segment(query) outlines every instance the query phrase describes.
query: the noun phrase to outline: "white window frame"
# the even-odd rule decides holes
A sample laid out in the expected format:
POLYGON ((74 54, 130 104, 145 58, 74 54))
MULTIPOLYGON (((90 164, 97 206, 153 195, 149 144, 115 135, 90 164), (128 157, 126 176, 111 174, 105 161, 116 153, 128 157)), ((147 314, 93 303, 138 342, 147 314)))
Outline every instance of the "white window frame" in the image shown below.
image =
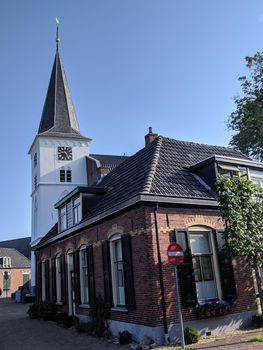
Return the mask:
POLYGON ((79 223, 81 221, 82 217, 82 212, 81 207, 82 209, 82 204, 81 195, 78 196, 73 198, 72 201, 72 215, 73 225, 75 225, 79 223), (75 204, 73 203, 78 199, 79 199, 79 203, 75 204), (76 221, 76 217, 75 213, 77 213, 77 219, 76 221))
POLYGON ((79 195, 72 198, 71 201, 64 203, 58 210, 59 231, 60 232, 61 232, 73 226, 78 224, 82 219, 82 197, 80 193, 79 195), (80 202, 76 205, 74 205, 74 203, 78 198, 80 202), (62 227, 62 217, 66 221, 63 221, 65 223, 62 227), (64 211, 62 216, 62 211, 64 208, 65 212, 64 214, 64 211), (69 222, 69 219, 71 215, 71 222, 69 222), (77 221, 75 214, 77 212, 77 221), (68 209, 68 208, 70 208, 70 214, 68 209), (68 205, 71 204, 70 206, 68 205))
POLYGON ((2 256, 3 262, 3 263, 2 267, 5 268, 9 268, 13 267, 11 265, 11 257, 4 256, 3 258, 2 256))
POLYGON ((250 180, 255 184, 259 185, 259 186, 263 187, 263 171, 253 169, 249 169, 250 180))
POLYGON ((80 282, 80 290, 81 304, 82 306, 87 305, 89 305, 89 285, 88 266, 87 247, 85 246, 81 246, 79 250, 79 262, 80 282), (83 265, 83 260, 85 260, 86 260, 86 264, 83 265), (83 255, 84 255, 84 259, 83 259, 83 255))
POLYGON ((111 271, 112 281, 113 301, 114 307, 125 307, 125 294, 124 275, 123 260, 122 245, 121 248, 121 253, 122 255, 121 260, 116 260, 116 244, 121 244, 121 234, 116 234, 110 238, 110 249, 111 271), (118 281, 118 271, 122 271, 122 286, 119 286, 118 281), (121 270, 119 267, 122 266, 121 270))
MULTIPOLYGON (((196 233, 207 233, 208 235, 211 254, 210 253, 211 258, 212 268, 214 276, 215 286, 217 293, 217 298, 221 301, 223 296, 222 292, 220 275, 220 271, 219 266, 218 257, 215 240, 216 238, 214 237, 213 230, 207 227, 203 226, 193 226, 188 229, 189 233, 189 244, 190 242, 190 235, 196 233)), ((207 301, 210 301, 212 299, 204 299, 198 298, 198 290, 197 293, 198 302, 203 303, 207 301)), ((196 255, 192 253, 192 257, 196 255)), ((200 254, 196 254, 197 257, 200 254)), ((190 247, 191 249, 191 244, 190 247)))

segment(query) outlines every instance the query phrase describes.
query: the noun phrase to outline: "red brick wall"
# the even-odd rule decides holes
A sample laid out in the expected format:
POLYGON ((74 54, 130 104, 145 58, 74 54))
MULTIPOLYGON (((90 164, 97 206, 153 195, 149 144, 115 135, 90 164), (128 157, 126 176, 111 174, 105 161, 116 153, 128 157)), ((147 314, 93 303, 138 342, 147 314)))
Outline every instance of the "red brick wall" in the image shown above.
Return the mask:
MULTIPOLYGON (((136 303, 136 310, 125 313, 112 311, 111 319, 151 326, 162 325, 162 318, 161 297, 154 223, 153 208, 142 207, 128 211, 93 227, 87 229, 71 238, 65 239, 61 242, 41 250, 39 259, 53 257, 59 252, 66 252, 70 249, 77 249, 84 244, 92 244, 94 249, 95 283, 96 294, 104 295, 101 242, 115 233, 130 233, 133 258, 133 263, 136 303)), ((223 228, 223 224, 219 219, 218 213, 214 210, 192 209, 159 208, 158 213, 159 238, 162 258, 168 322, 174 323, 177 314, 174 270, 167 262, 167 247, 173 240, 173 230, 196 224, 202 224, 217 229, 223 228)), ((245 262, 240 259, 233 259, 238 295, 236 307, 234 312, 240 312, 255 309, 254 287, 250 269, 245 262)), ((191 320, 196 319, 192 308, 183 308, 184 320, 191 320)), ((78 313, 86 314, 89 310, 83 309, 77 309, 78 313)))
MULTIPOLYGON (((31 274, 31 270, 27 268, 23 269, 9 268, 1 268, 0 271, 0 287, 2 291, 3 291, 3 275, 6 270, 9 273, 11 273, 11 278, 10 289, 8 297, 12 296, 11 295, 11 293, 13 293, 18 290, 19 287, 22 286, 23 282, 23 272, 31 274)), ((2 292, 2 297, 4 297, 6 296, 5 292, 2 292)))

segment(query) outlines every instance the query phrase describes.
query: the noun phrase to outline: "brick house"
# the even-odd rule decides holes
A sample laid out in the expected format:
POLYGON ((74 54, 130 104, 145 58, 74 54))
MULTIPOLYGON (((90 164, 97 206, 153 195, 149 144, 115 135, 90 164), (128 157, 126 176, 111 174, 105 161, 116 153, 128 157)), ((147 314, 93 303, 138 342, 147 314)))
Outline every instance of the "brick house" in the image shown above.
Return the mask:
POLYGON ((57 303, 60 309, 87 320, 97 295, 102 295, 107 306, 111 308, 109 324, 113 334, 128 329, 138 341, 146 333, 160 345, 168 335, 172 341, 178 335, 178 315, 176 303, 174 268, 168 264, 166 250, 171 242, 177 241, 184 248, 185 260, 179 270, 181 297, 185 325, 198 327, 203 335, 230 331, 248 323, 256 309, 254 284, 252 272, 245 260, 227 255, 222 233, 224 229, 219 213, 215 185, 217 173, 227 176, 246 176, 256 182, 263 183, 263 164, 253 161, 233 149, 180 141, 159 136, 150 129, 145 138, 145 147, 130 157, 89 154, 88 147, 91 140, 80 133, 59 51, 57 46, 55 58, 38 132, 29 151, 32 164, 32 231, 31 238, 32 286, 36 285, 38 301, 50 300, 57 303))
POLYGON ((13 248, 0 247, 0 291, 1 289, 0 298, 11 297, 11 294, 17 291, 20 287, 29 283, 31 276, 31 271, 30 260, 22 254, 13 248))
POLYGON ((58 222, 39 243, 35 248, 38 267, 38 298, 42 300, 52 300, 58 303, 62 309, 81 317, 88 316, 90 308, 95 303, 95 296, 101 294, 107 304, 111 307, 110 328, 115 335, 122 330, 129 330, 138 340, 146 333, 159 343, 163 343, 163 334, 168 332, 172 340, 178 332, 174 271, 168 264, 166 251, 169 244, 176 241, 182 245, 185 255, 185 261, 181 266, 179 272, 181 295, 185 325, 193 325, 201 330, 201 334, 213 334, 234 329, 248 323, 252 313, 256 311, 254 283, 251 270, 245 260, 240 258, 228 258, 224 253, 223 231, 224 227, 220 218, 215 190, 216 175, 220 173, 226 176, 247 176, 254 181, 262 180, 262 164, 252 161, 242 154, 232 149, 179 141, 155 135, 150 131, 146 138, 146 146, 134 155, 128 158, 95 185, 83 187, 77 187, 56 203, 55 207, 58 211, 58 222), (199 319, 196 311, 196 305, 208 305, 223 300, 232 307, 223 315, 199 319))

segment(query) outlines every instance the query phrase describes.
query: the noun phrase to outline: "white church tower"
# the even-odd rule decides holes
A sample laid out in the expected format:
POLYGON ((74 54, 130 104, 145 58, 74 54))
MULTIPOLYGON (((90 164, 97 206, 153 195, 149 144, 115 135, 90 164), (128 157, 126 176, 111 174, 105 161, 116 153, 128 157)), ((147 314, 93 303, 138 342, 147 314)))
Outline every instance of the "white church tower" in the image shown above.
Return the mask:
MULTIPOLYGON (((32 171, 32 188, 31 241, 31 246, 36 245, 58 221, 56 210, 53 205, 67 193, 77 186, 87 185, 86 155, 88 157, 88 145, 91 140, 83 136, 80 132, 64 70, 62 64, 58 48, 58 44, 59 40, 57 35, 57 48, 45 102, 39 127, 38 132, 29 151, 31 157, 32 171)), ((32 290, 34 290, 35 284, 35 256, 32 252, 31 257, 32 278, 31 280, 32 290)))

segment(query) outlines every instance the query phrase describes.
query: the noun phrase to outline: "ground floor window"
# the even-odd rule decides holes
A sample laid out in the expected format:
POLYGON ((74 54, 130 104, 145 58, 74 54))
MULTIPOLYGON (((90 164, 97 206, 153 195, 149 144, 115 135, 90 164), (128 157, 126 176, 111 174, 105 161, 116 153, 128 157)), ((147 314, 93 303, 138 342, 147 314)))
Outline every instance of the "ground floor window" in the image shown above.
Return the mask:
POLYGON ((3 291, 7 293, 10 289, 11 285, 11 273, 7 271, 6 270, 3 274, 3 291))
POLYGON ((189 236, 190 246, 192 257, 193 269, 196 287, 197 297, 198 301, 202 302, 212 300, 218 299, 220 297, 219 292, 220 288, 218 284, 218 270, 214 245, 213 239, 211 231, 200 228, 194 228, 189 231, 189 236))
POLYGON ((30 279, 30 274, 27 272, 23 272, 22 275, 22 284, 23 286, 29 283, 30 279))
POLYGON ((57 303, 61 303, 62 299, 61 286, 62 282, 61 284, 62 279, 61 272, 61 255, 57 255, 55 259, 56 283, 56 301, 57 303))
POLYGON ((84 246, 80 248, 79 255, 80 276, 80 288, 81 304, 88 304, 89 302, 89 289, 88 282, 89 284, 88 267, 88 263, 87 250, 86 246, 84 246))
POLYGON ((42 301, 46 301, 46 296, 47 298, 46 293, 46 263, 47 262, 43 261, 41 263, 41 289, 42 289, 41 291, 42 301))
POLYGON ((118 234, 111 239, 110 244, 111 260, 112 278, 113 300, 114 306, 125 306, 125 300, 124 277, 123 260, 122 245, 121 238, 118 234))

